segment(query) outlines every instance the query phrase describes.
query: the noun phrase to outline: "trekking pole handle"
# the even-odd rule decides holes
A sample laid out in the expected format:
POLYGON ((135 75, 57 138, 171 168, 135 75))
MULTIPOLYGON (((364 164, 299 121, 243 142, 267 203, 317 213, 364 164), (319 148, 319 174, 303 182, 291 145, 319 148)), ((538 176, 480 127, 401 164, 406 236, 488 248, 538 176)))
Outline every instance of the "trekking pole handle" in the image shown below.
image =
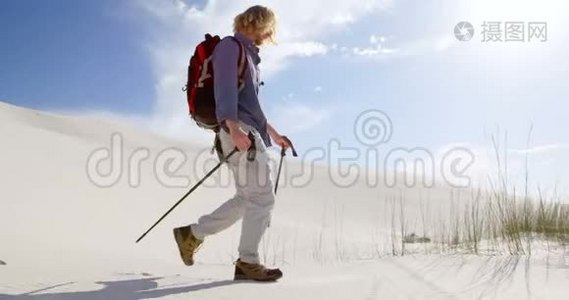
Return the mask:
MULTIPOLYGON (((297 157, 298 155, 295 149, 291 140, 286 136, 282 136, 283 140, 284 138, 286 142, 287 142, 290 147, 292 151, 293 157, 297 157)), ((286 154, 286 150, 284 146, 282 146, 281 151, 281 156, 285 156, 286 154)))
POLYGON ((255 160, 256 154, 256 149, 255 138, 252 132, 250 131, 249 130, 248 137, 250 140, 251 144, 248 150, 247 151, 247 160, 251 162, 255 160))

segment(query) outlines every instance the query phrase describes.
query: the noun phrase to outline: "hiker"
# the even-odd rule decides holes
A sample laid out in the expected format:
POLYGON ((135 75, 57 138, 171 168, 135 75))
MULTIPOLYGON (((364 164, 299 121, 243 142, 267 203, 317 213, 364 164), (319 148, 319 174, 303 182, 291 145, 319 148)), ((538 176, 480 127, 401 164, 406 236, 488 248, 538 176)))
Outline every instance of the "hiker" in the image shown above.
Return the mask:
POLYGON ((259 47, 267 42, 274 42, 276 21, 275 14, 268 8, 261 6, 253 6, 234 18, 233 29, 234 35, 223 38, 215 48, 212 55, 213 77, 213 87, 215 99, 215 114, 220 127, 216 137, 218 155, 223 158, 236 148, 240 151, 226 160, 235 178, 236 194, 211 213, 200 217, 197 223, 173 229, 183 263, 189 266, 195 262, 193 256, 206 237, 219 232, 229 227, 242 218, 241 238, 238 249, 239 257, 235 264, 235 280, 244 279, 263 281, 274 281, 283 276, 279 269, 270 269, 260 264, 258 249, 262 237, 269 223, 275 199, 267 149, 271 145, 271 141, 285 149, 291 146, 289 140, 280 134, 269 124, 259 103, 258 94, 261 83, 258 65, 261 61, 259 54, 259 47), (240 60, 244 54, 245 68, 241 79, 240 60))

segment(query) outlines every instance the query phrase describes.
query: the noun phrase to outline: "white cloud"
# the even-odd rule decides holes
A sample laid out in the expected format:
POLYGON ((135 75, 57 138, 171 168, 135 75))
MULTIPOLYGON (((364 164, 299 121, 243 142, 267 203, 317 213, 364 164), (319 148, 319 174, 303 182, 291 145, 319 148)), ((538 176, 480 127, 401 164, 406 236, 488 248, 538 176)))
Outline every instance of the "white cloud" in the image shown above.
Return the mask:
POLYGON ((434 45, 433 49, 437 52, 440 52, 449 49, 456 41, 449 35, 441 35, 441 36, 434 38, 434 45))
MULTIPOLYGON (((192 44, 196 44, 205 32, 211 32, 223 35, 230 34, 232 21, 235 15, 251 5, 260 4, 269 6, 277 13, 278 21, 278 46, 263 48, 263 57, 268 57, 263 60, 262 67, 271 70, 280 70, 290 57, 308 57, 327 53, 328 47, 317 40, 334 31, 340 30, 364 16, 391 8, 391 0, 374 0, 356 1, 334 0, 320 0, 306 1, 302 0, 278 1, 274 0, 256 1, 245 0, 233 1, 210 0, 201 11, 181 0, 174 0, 167 3, 136 0, 137 4, 153 19, 157 20, 163 28, 154 32, 157 39, 152 48, 168 49, 178 55, 180 51, 176 51, 176 47, 182 47, 183 51, 188 51, 192 44)), ((270 75, 265 72, 265 76, 270 75)))
POLYGON ((280 105, 274 108, 270 111, 274 111, 274 118, 272 118, 272 122, 278 125, 279 130, 283 130, 289 134, 296 133, 312 129, 316 126, 330 119, 333 114, 333 110, 330 108, 310 106, 296 101, 287 101, 286 105, 280 105), (294 123, 290 121, 294 119, 294 123))
POLYGON ((404 50, 401 52, 408 55, 421 55, 429 53, 445 51, 457 43, 457 40, 452 39, 450 35, 445 33, 410 42, 404 44, 400 47, 404 50))
POLYGON ((353 47, 351 50, 353 55, 363 57, 374 57, 392 55, 400 51, 398 49, 386 47, 387 38, 384 36, 372 34, 369 39, 370 46, 360 47, 353 47))
POLYGON ((441 34, 417 40, 401 42, 397 44, 391 35, 388 39, 385 35, 373 34, 369 38, 369 45, 348 47, 344 45, 342 46, 335 43, 328 47, 331 53, 338 53, 347 58, 354 57, 368 59, 380 59, 382 60, 400 57, 420 55, 444 51, 453 46, 456 41, 447 34, 441 34))
POLYGON ((354 18, 351 14, 347 13, 339 12, 337 14, 330 16, 330 23, 336 25, 341 25, 354 22, 355 19, 354 18))
MULTIPOLYGON (((363 46, 358 46, 350 48, 344 46, 340 47, 340 53, 345 54, 349 57, 356 57, 374 59, 383 59, 400 57, 421 55, 444 51, 453 46, 455 41, 447 34, 442 34, 418 40, 405 42, 391 46, 387 46, 388 40, 386 37, 378 35, 371 35, 369 39, 369 45, 363 46), (352 50, 348 53, 348 49, 352 50)), ((337 48, 332 49, 336 50, 337 48)))
POLYGON ((467 149, 474 157, 474 163, 468 167, 466 174, 472 181, 472 187, 491 188, 490 183, 494 185, 501 184, 504 179, 510 192, 514 193, 514 188, 518 192, 525 192, 526 174, 528 175, 528 188, 531 196, 536 196, 538 188, 552 189, 569 186, 568 176, 569 172, 565 167, 569 162, 569 145, 543 145, 521 150, 508 148, 505 154, 503 149, 499 149, 499 157, 496 157, 496 150, 491 146, 478 145, 470 143, 453 143, 441 147, 435 151, 434 156, 437 163, 437 179, 443 179, 440 175, 442 163, 446 159, 455 158, 466 159, 468 155, 456 149, 467 149), (448 154, 458 153, 459 156, 452 156, 448 154))
POLYGON ((187 62, 195 46, 207 32, 222 35, 231 34, 232 22, 234 16, 248 7, 257 4, 265 5, 272 8, 278 16, 278 46, 270 46, 262 49, 262 59, 261 68, 264 81, 285 68, 293 58, 305 58, 329 53, 329 47, 319 41, 331 32, 345 29, 350 24, 365 16, 390 9, 392 0, 371 0, 357 1, 335 0, 315 0, 311 1, 297 0, 284 1, 268 0, 253 1, 249 0, 210 0, 199 8, 186 0, 159 1, 132 0, 144 13, 144 17, 152 36, 148 47, 152 57, 155 71, 157 100, 155 109, 156 123, 162 130, 171 132, 188 130, 175 128, 187 122, 187 107, 184 94, 179 90, 185 81, 187 62))
POLYGON ((308 41, 306 42, 293 42, 277 45, 279 46, 268 46, 262 58, 262 64, 263 66, 262 71, 264 76, 270 76, 284 69, 288 64, 291 58, 303 58, 328 54, 328 47, 322 43, 318 42, 308 41))
POLYGON ((386 47, 385 43, 387 39, 383 36, 375 35, 371 35, 369 39, 370 45, 361 47, 358 46, 354 47, 340 46, 336 43, 334 43, 330 46, 327 47, 328 52, 341 55, 344 57, 367 57, 371 58, 392 56, 400 51, 399 49, 386 47))
POLYGON ((316 55, 325 54, 328 52, 328 47, 322 43, 316 42, 296 42, 292 43, 289 43, 282 45, 281 50, 286 56, 295 57, 293 56, 308 57, 316 55))
POLYGON ((281 98, 284 99, 282 100, 287 101, 293 99, 295 97, 295 93, 291 92, 281 98))
POLYGON ((379 44, 375 47, 370 47, 364 48, 354 47, 352 50, 354 55, 361 56, 369 56, 388 55, 393 54, 398 52, 399 50, 398 49, 384 48, 380 45, 379 44))
POLYGON ((569 153, 569 145, 561 144, 547 144, 549 145, 544 145, 536 146, 524 149, 514 149, 510 150, 511 153, 523 155, 527 154, 544 155, 552 154, 557 152, 561 152, 563 151, 569 153))
POLYGON ((384 36, 376 35, 375 34, 370 36, 370 43, 372 44, 385 43, 386 39, 384 36))

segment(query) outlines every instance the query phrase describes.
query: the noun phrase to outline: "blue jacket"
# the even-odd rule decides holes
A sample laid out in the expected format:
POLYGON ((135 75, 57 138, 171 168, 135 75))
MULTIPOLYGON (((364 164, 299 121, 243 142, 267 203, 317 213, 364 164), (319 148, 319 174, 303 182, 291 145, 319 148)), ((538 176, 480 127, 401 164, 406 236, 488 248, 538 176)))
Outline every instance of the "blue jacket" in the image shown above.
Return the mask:
POLYGON ((214 94, 216 102, 216 115, 218 120, 223 126, 225 120, 241 121, 251 126, 257 130, 261 136, 266 146, 270 146, 271 143, 267 127, 267 119, 261 107, 258 96, 259 88, 261 82, 260 77, 260 73, 258 65, 261 60, 259 56, 259 49, 252 40, 237 32, 234 37, 242 43, 245 49, 247 61, 244 77, 245 85, 240 92, 238 88, 238 63, 240 50, 240 46, 230 37, 225 37, 216 47, 213 53, 212 61, 214 74, 214 94))

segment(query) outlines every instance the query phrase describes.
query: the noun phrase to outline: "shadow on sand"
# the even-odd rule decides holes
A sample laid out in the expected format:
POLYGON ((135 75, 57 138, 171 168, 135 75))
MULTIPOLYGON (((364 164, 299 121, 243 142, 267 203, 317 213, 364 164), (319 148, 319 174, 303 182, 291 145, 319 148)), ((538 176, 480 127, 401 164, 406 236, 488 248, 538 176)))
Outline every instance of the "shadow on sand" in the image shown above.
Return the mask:
POLYGON ((226 280, 167 288, 158 289, 158 285, 157 281, 162 277, 153 277, 151 278, 146 278, 130 280, 110 281, 95 282, 104 286, 102 289, 91 291, 48 293, 37 294, 37 293, 65 285, 73 284, 74 282, 64 283, 19 295, 12 295, 0 294, 0 299, 5 300, 46 300, 50 299, 65 300, 80 300, 111 299, 132 300, 160 298, 171 295, 186 293, 243 283, 239 281, 226 280))

